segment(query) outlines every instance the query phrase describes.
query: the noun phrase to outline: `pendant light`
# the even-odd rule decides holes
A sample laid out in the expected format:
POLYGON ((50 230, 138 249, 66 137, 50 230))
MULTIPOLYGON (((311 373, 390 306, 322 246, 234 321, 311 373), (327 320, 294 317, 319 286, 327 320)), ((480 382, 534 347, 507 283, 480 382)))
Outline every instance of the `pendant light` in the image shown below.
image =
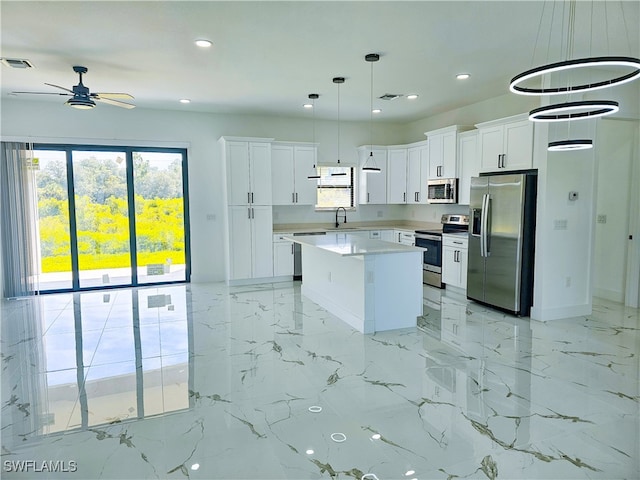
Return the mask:
MULTIPOLYGON (((565 94, 569 97, 572 93, 592 91, 628 82, 640 77, 640 60, 630 57, 596 57, 573 59, 576 7, 576 0, 570 0, 568 9, 565 50, 565 60, 549 64, 526 71, 514 77, 510 83, 510 91, 518 94, 543 96, 565 94), (581 69, 598 67, 621 67, 632 68, 631 72, 604 80, 586 82, 582 81, 571 85, 569 72, 581 69), (558 72, 565 73, 559 77, 566 79, 566 85, 558 86, 551 84, 552 78, 548 77, 549 85, 544 85, 543 76, 558 72), (522 84, 531 79, 539 79, 543 85, 536 88, 527 87, 522 84)), ((568 98, 564 103, 547 105, 529 111, 529 120, 536 122, 560 122, 601 117, 619 112, 619 102, 603 100, 588 100, 572 101, 568 98)), ((569 139, 548 143, 548 151, 565 151, 592 148, 593 142, 587 139, 569 139)), ((594 20, 592 1, 591 10, 591 28, 594 20)), ((542 21, 541 17, 536 46, 538 41, 542 21)), ((549 40, 550 45, 551 31, 550 27, 549 40)), ((544 6, 541 14, 544 16, 544 6)), ((591 50, 591 42, 588 49, 591 50)))
POLYGON ((372 53, 365 56, 365 60, 370 63, 371 67, 370 82, 370 130, 371 148, 370 153, 364 164, 363 163, 362 171, 369 173, 379 173, 381 170, 376 164, 373 152, 373 63, 379 61, 379 54, 372 53))
MULTIPOLYGON (((640 77, 640 59, 626 56, 602 56, 571 59, 573 47, 576 0, 570 0, 569 4, 568 25, 566 43, 566 55, 565 60, 548 64, 528 70, 513 77, 509 86, 510 91, 517 94, 538 96, 580 93, 602 89, 632 81, 640 77), (542 80, 544 76, 560 72, 567 73, 584 68, 598 68, 605 71, 614 71, 618 69, 626 69, 623 74, 616 73, 605 79, 591 82, 584 82, 573 85, 569 84, 557 86, 544 86, 536 87, 524 86, 525 82, 532 80, 542 80)), ((537 46, 544 15, 545 3, 542 12, 535 45, 537 46)), ((593 29, 594 13, 593 15, 593 1, 591 7, 591 29, 593 29)), ((606 6, 608 2, 604 2, 605 29, 607 15, 606 6)), ((624 10, 620 1, 621 17, 625 18, 624 10)), ((547 53, 550 49, 551 25, 549 31, 549 44, 547 48, 547 53)), ((625 23, 625 33, 628 39, 628 32, 625 23)), ((592 30, 589 48, 591 50, 592 36, 592 30)), ((553 12, 550 23, 553 23, 553 12)), ((587 2, 581 2, 584 6, 587 2)))
POLYGON ((337 85, 337 164, 340 164, 340 85, 345 82, 345 77, 334 77, 332 81, 337 85))
MULTIPOLYGON (((340 166, 340 85, 346 82, 344 77, 334 77, 332 81, 338 86, 337 105, 337 122, 338 126, 337 131, 337 165, 340 166)), ((332 173, 331 176, 346 176, 346 173, 332 173)))
MULTIPOLYGON (((319 98, 319 94, 312 93, 307 96, 311 101, 311 107, 313 111, 313 143, 315 147, 315 127, 316 129, 315 120, 315 100, 319 98)), ((320 175, 314 174, 316 175, 310 175, 306 178, 315 180, 320 179, 320 175)), ((316 159, 314 158, 313 170, 316 171, 316 159)))

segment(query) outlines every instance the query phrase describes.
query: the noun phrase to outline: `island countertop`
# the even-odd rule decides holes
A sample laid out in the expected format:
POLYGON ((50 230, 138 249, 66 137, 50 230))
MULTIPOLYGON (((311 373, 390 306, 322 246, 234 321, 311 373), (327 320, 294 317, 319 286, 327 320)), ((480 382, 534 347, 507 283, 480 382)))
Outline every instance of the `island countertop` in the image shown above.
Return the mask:
POLYGON ((285 236, 284 239, 303 245, 316 247, 343 256, 361 256, 423 251, 422 248, 360 237, 346 233, 328 233, 325 235, 293 236, 285 236))

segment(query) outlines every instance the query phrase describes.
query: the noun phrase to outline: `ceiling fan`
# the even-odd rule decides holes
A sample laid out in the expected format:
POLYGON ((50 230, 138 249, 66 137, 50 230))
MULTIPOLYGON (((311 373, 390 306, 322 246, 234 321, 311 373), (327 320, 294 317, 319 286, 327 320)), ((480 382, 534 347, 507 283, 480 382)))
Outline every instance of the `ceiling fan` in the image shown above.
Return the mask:
POLYGON ((73 70, 79 75, 79 83, 70 89, 49 83, 44 84, 63 90, 69 93, 41 92, 11 92, 15 94, 61 95, 73 97, 64 104, 80 109, 90 109, 95 107, 97 101, 116 106, 129 109, 135 108, 135 105, 119 100, 120 99, 133 99, 134 97, 126 93, 91 93, 89 89, 82 83, 82 75, 88 72, 88 68, 81 66, 73 66, 73 70))

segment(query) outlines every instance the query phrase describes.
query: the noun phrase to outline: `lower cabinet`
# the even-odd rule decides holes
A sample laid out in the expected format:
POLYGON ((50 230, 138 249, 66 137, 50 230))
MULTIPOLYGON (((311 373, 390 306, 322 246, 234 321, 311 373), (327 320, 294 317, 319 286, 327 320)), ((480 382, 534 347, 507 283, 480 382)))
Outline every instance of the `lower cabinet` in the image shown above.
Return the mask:
POLYGON ((448 286, 456 287, 465 290, 467 286, 468 241, 465 236, 443 234, 442 239, 442 282, 448 286))
POLYGON ((273 277, 272 227, 272 206, 229 206, 229 264, 228 281, 273 277))
POLYGON ((294 246, 293 242, 284 239, 285 234, 273 235, 273 277, 286 276, 292 276, 294 273, 294 246))
POLYGON ((406 245, 415 246, 415 232, 411 230, 402 230, 394 229, 394 242, 406 245))

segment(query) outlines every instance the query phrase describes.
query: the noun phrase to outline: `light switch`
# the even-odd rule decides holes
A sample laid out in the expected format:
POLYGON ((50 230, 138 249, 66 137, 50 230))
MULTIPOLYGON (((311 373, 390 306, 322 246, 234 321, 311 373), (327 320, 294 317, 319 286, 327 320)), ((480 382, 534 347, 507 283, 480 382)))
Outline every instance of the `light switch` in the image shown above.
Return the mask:
POLYGON ((558 220, 554 220, 554 230, 566 230, 568 225, 568 221, 565 219, 556 219, 558 220))
POLYGON ((578 192, 574 191, 570 191, 568 197, 570 201, 574 201, 578 199, 578 192))
POLYGON ((597 223, 604 224, 606 224, 607 220, 607 216, 604 214, 598 214, 597 217, 597 223))

